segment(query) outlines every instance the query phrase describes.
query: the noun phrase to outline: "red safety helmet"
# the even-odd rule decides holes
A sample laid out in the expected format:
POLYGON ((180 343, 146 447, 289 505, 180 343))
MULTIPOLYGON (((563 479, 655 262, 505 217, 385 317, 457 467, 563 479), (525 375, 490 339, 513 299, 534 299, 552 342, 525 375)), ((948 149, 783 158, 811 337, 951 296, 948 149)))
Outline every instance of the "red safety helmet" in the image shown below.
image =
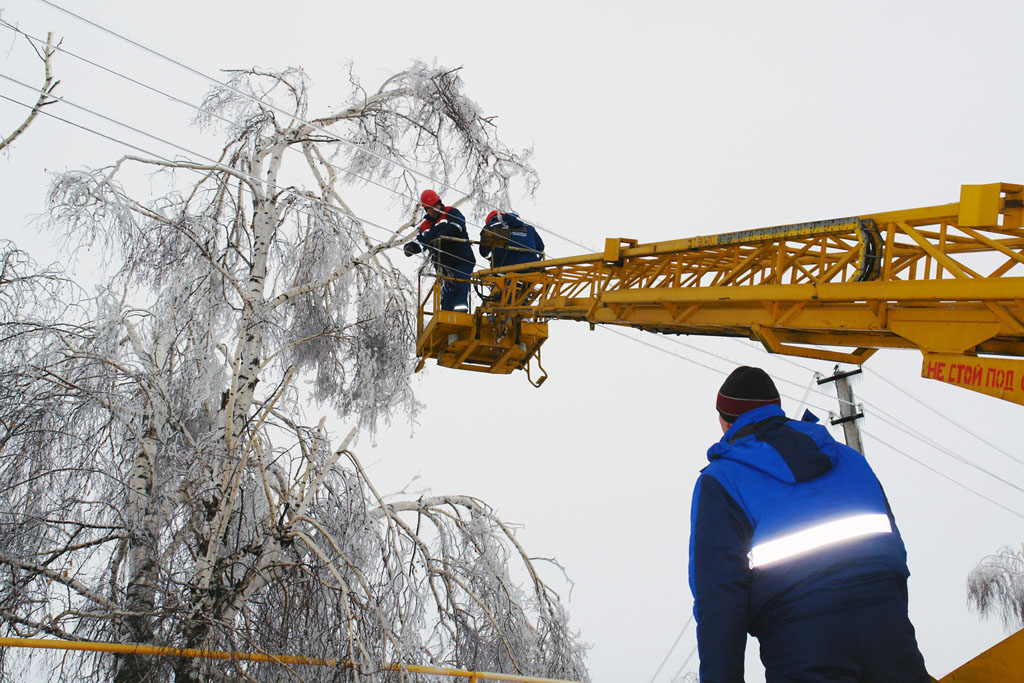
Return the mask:
POLYGON ((440 197, 433 189, 427 189, 422 192, 420 196, 420 202, 423 207, 431 207, 440 202, 440 197))
POLYGON ((491 212, 487 214, 485 221, 485 225, 490 223, 498 214, 499 212, 496 210, 492 210, 491 212))

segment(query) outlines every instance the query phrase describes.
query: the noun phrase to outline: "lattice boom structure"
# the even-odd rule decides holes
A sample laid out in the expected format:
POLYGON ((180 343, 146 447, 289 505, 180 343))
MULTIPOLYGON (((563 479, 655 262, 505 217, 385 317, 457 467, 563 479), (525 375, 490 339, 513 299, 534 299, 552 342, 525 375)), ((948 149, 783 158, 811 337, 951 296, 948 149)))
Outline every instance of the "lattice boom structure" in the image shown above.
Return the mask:
POLYGON ((508 372, 526 366, 548 334, 544 322, 557 318, 629 326, 660 333, 740 336, 758 340, 771 352, 860 364, 879 348, 917 348, 924 354, 923 375, 1024 404, 1024 361, 991 356, 1024 357, 1024 185, 998 184, 963 186, 959 203, 645 244, 629 239, 609 239, 603 252, 477 272, 476 276, 490 288, 491 296, 473 315, 461 313, 434 347, 421 346, 421 357, 436 357, 442 365, 494 372, 508 372), (473 340, 487 338, 488 353, 479 355, 473 340), (525 324, 531 330, 530 345, 524 349, 520 337, 525 324))

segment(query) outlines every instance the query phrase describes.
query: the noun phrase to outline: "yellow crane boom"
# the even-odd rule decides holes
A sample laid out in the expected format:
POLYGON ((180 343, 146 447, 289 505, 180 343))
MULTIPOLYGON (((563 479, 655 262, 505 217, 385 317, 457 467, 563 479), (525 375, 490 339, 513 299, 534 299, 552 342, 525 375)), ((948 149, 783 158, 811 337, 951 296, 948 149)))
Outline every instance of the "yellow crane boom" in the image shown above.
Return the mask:
POLYGON ((475 277, 491 291, 473 315, 428 309, 429 295, 421 308, 418 354, 450 367, 504 374, 527 366, 547 337, 547 320, 560 319, 628 326, 659 333, 740 336, 760 341, 770 352, 860 364, 880 348, 917 348, 924 354, 922 375, 1024 404, 1024 330, 1024 185, 997 183, 963 186, 959 203, 644 244, 631 239, 608 239, 604 251, 476 272, 475 277))
MULTIPOLYGON (((608 239, 602 252, 479 271, 473 277, 489 291, 473 314, 438 310, 438 283, 420 299, 418 350, 421 369, 428 357, 447 367, 494 373, 529 370, 548 334, 547 321, 563 319, 628 326, 659 333, 740 336, 760 341, 770 352, 860 364, 881 348, 917 348, 923 353, 922 375, 1024 405, 1024 201, 1024 185, 999 183, 962 186, 959 203, 644 244, 632 239, 608 239)), ((941 683, 1003 680, 1024 662, 1024 641, 1018 633, 946 676, 941 683)))

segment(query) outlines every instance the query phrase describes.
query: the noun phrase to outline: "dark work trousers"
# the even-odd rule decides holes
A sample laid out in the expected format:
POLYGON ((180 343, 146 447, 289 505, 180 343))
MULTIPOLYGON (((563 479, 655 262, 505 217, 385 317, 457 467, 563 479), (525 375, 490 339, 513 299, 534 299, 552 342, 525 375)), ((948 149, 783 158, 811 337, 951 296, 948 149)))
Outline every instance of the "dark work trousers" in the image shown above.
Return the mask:
POLYGON ((906 600, 892 599, 887 601, 851 607, 793 621, 772 629, 771 633, 760 638, 761 659, 766 669, 766 683, 927 683, 931 682, 916 642, 914 629, 907 616, 906 600))
POLYGON ((472 270, 472 265, 463 269, 446 267, 441 267, 440 271, 443 277, 441 285, 441 301, 440 306, 441 310, 454 310, 456 306, 461 305, 468 309, 468 301, 470 286, 469 280, 472 270))

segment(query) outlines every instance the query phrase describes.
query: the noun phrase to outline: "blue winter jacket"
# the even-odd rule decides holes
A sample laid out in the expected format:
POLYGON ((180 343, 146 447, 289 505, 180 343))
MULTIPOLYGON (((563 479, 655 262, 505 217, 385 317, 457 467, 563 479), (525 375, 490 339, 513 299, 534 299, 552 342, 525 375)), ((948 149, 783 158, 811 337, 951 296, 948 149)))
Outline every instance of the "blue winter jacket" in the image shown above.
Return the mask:
MULTIPOLYGON (((524 222, 515 213, 499 213, 486 224, 481 232, 481 238, 488 231, 500 227, 508 227, 510 231, 510 245, 516 249, 508 249, 496 246, 493 250, 492 267, 496 268, 541 260, 544 244, 542 239, 534 227, 524 222)), ((492 253, 491 247, 481 244, 480 249, 481 256, 487 257, 492 253)))
POLYGON ((801 422, 786 419, 779 405, 768 405, 743 414, 708 452, 709 465, 702 470, 692 497, 689 578, 694 598, 702 681, 742 682, 746 633, 760 637, 791 620, 891 598, 895 580, 904 592, 907 576, 906 553, 883 490, 862 454, 834 440, 812 415, 801 422))
POLYGON ((435 219, 427 218, 423 221, 428 229, 418 234, 417 241, 432 251, 432 256, 441 269, 467 275, 475 268, 475 258, 469 242, 463 214, 456 207, 446 207, 435 219))

